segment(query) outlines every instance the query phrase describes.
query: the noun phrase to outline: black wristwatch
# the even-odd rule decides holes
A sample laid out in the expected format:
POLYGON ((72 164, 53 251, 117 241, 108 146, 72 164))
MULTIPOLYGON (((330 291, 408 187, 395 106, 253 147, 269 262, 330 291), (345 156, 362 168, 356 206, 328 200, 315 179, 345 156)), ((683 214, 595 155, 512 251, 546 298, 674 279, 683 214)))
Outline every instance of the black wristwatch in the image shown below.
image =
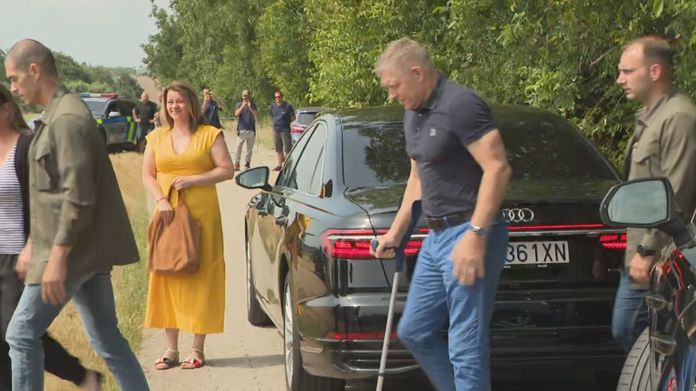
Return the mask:
POLYGON ((642 244, 638 244, 636 248, 636 252, 640 255, 644 257, 649 256, 654 256, 656 252, 655 250, 647 247, 642 244))

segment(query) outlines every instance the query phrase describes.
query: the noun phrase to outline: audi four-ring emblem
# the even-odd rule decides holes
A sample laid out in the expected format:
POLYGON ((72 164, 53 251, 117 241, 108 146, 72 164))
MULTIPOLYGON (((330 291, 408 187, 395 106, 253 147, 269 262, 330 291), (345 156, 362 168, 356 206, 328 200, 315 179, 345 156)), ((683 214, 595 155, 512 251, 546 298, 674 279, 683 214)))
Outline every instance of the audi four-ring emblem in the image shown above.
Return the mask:
POLYGON ((507 223, 512 223, 531 222, 534 218, 535 214, 531 209, 527 208, 511 208, 509 209, 502 209, 501 213, 507 223))

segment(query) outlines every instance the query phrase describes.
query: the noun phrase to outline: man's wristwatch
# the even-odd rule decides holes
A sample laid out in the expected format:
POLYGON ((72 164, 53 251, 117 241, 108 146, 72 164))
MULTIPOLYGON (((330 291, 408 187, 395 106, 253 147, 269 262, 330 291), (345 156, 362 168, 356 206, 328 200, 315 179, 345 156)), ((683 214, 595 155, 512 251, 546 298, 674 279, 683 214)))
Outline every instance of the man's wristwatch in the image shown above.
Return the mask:
POLYGON ((654 256, 656 252, 654 249, 649 248, 642 244, 638 244, 636 248, 636 252, 640 255, 644 257, 650 256, 654 256))
POLYGON ((470 229, 476 236, 480 237, 484 237, 487 235, 488 231, 486 228, 479 226, 473 225, 473 223, 470 227, 470 229))

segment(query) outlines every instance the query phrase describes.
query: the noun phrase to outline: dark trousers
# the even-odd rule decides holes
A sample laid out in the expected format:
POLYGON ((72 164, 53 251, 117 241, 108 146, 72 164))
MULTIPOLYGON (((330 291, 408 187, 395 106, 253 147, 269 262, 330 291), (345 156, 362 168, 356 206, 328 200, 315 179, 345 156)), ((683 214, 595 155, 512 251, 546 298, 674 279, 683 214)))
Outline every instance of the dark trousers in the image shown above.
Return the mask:
MULTIPOLYGON (((16 254, 0 254, 0 333, 1 337, 0 342, 0 391, 11 391, 11 363, 9 355, 9 346, 5 340, 8 325, 17 306, 23 290, 23 282, 19 280, 14 270, 17 258, 16 254)), ((81 384, 86 378, 86 369, 80 364, 78 359, 71 355, 55 340, 45 333, 41 338, 45 354, 44 366, 46 371, 61 378, 72 382, 77 385, 81 384)))

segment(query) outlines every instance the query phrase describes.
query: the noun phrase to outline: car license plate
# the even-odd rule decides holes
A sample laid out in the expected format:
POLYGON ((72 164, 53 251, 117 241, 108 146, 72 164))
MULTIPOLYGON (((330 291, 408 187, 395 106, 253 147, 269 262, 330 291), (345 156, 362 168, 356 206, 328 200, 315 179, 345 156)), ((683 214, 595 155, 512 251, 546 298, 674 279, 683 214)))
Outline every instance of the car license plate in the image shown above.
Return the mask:
POLYGON ((545 241, 543 242, 509 242, 506 257, 506 266, 511 265, 537 265, 560 264, 569 263, 568 241, 545 241))

